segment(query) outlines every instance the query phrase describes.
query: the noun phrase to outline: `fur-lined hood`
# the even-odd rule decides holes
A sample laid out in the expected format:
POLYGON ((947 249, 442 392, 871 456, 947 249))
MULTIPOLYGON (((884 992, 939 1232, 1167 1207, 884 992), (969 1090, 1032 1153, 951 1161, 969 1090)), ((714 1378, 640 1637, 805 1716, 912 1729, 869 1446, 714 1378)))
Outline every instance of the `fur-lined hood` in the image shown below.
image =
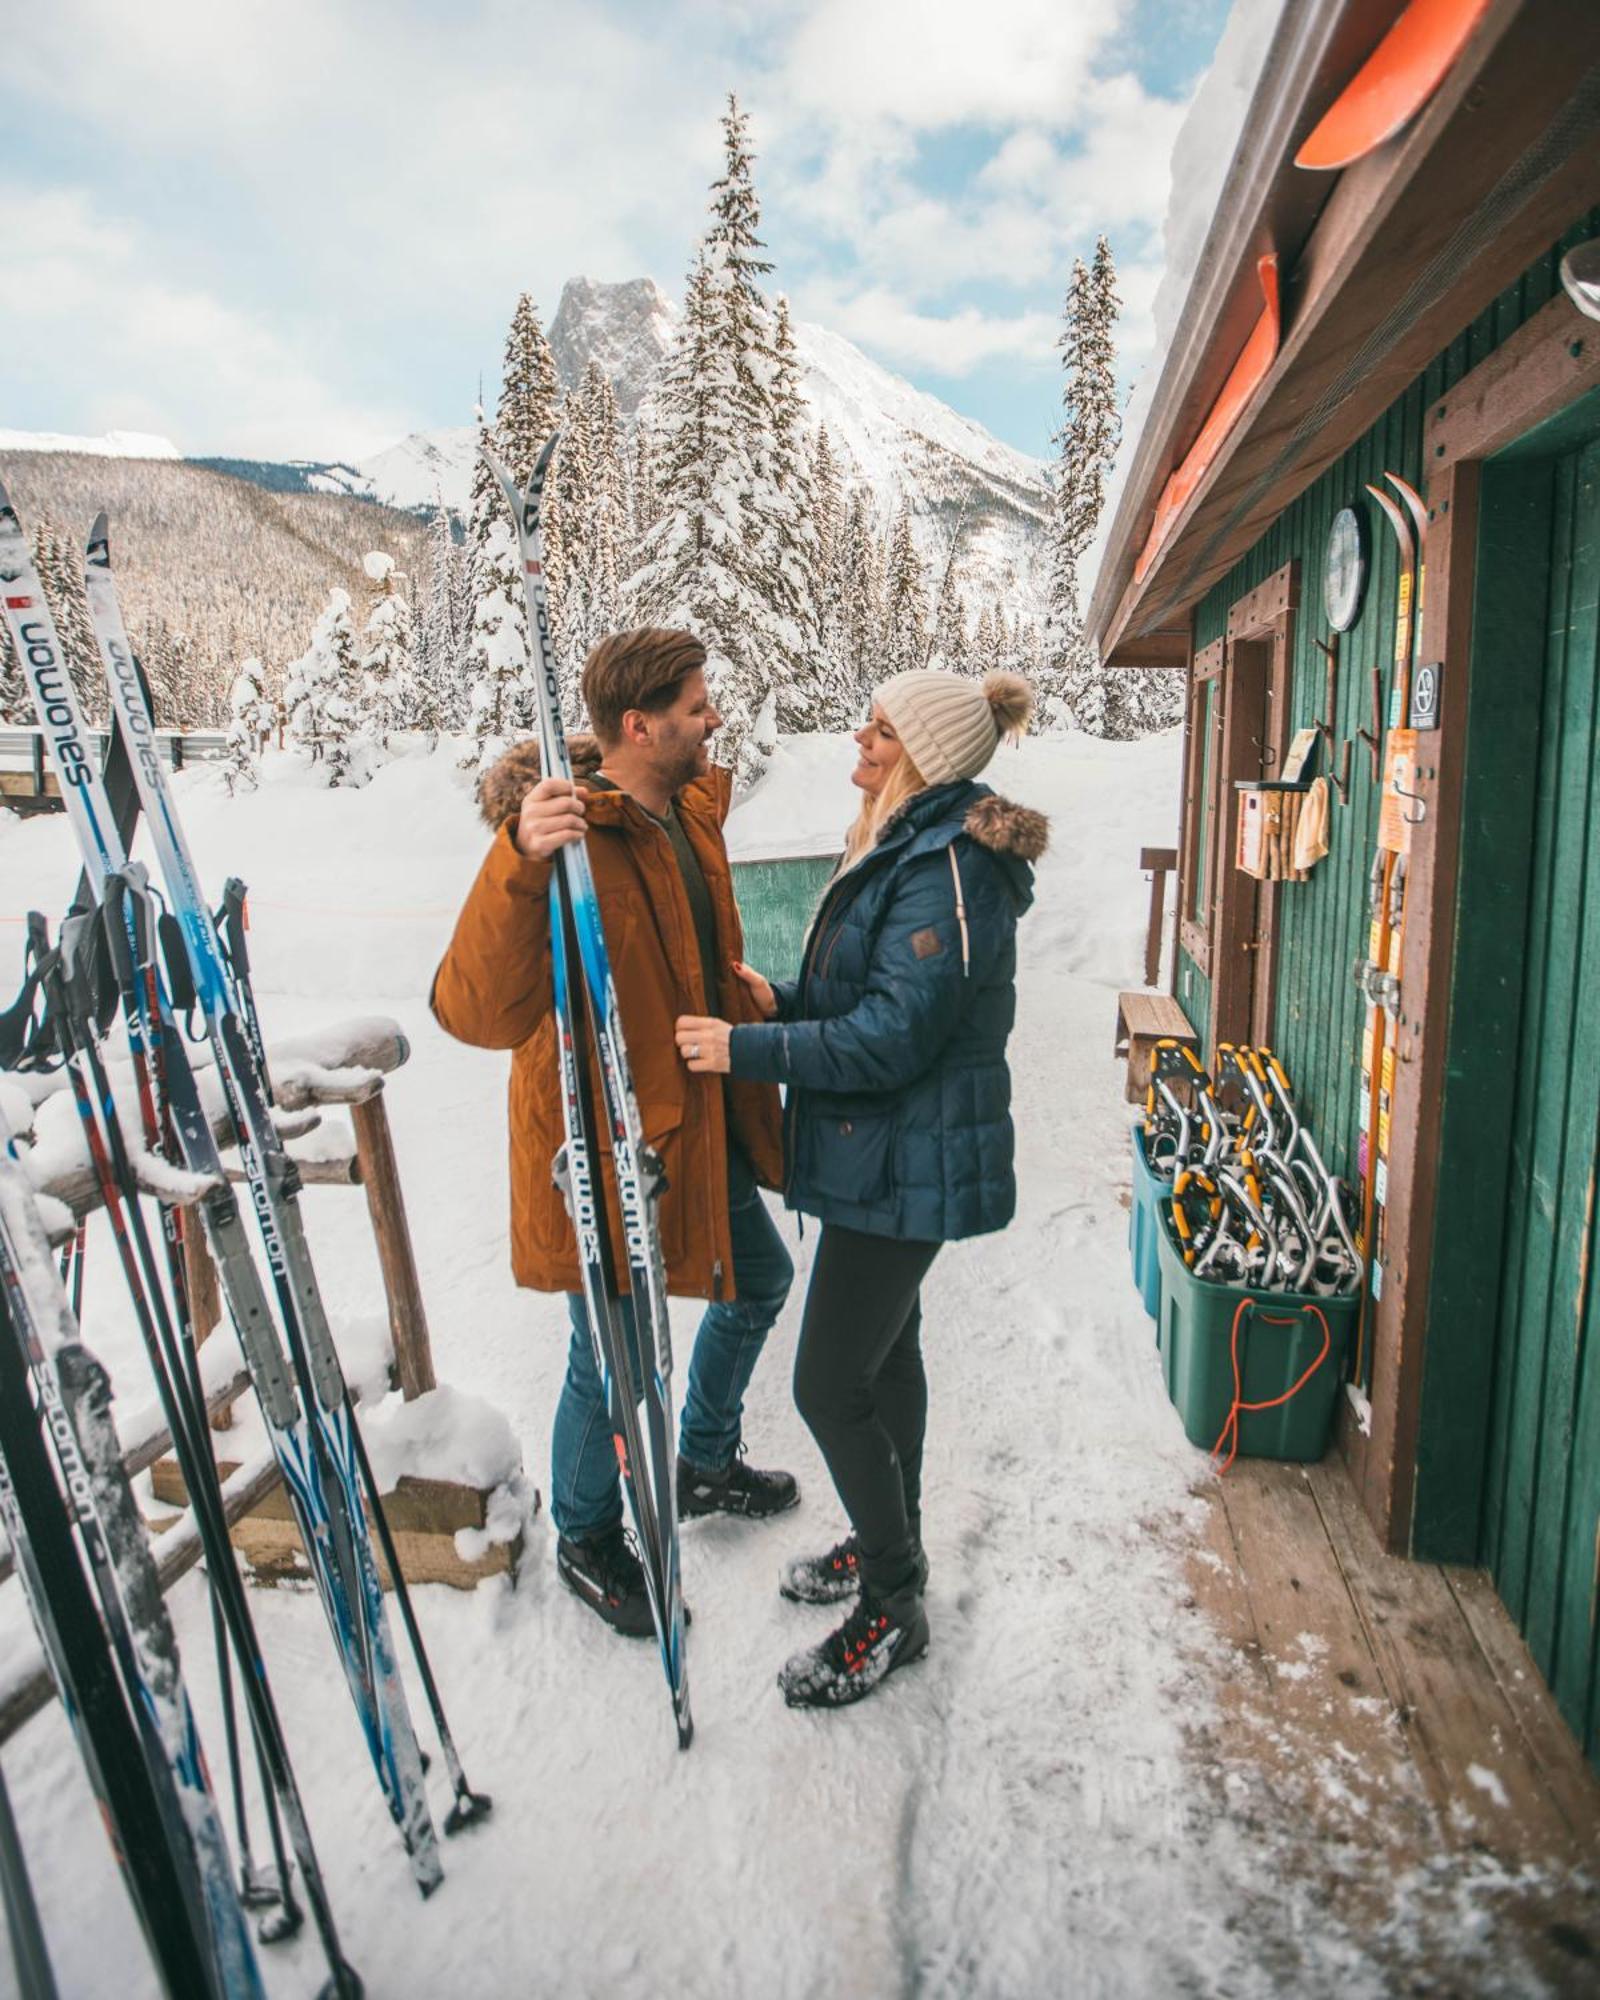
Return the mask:
MULTIPOLYGON (((524 796, 542 777, 542 762, 538 740, 530 736, 512 746, 481 774, 477 794, 480 815, 491 831, 497 832, 502 823, 518 815, 524 796)), ((575 733, 566 739, 574 776, 581 781, 596 775, 603 760, 598 740, 589 733, 575 733)))
POLYGON ((963 829, 980 845, 997 854, 1007 855, 1029 863, 1037 862, 1047 850, 1049 842, 1049 820, 1044 814, 991 792, 974 803, 963 818, 963 829))

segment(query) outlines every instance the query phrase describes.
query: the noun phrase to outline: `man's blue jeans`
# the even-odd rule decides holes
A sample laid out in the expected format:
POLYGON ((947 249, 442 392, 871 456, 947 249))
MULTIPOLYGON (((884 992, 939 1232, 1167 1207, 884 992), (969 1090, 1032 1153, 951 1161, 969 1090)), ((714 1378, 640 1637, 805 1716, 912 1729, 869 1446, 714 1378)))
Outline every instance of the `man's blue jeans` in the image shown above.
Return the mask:
MULTIPOLYGON (((764 1204, 752 1170, 741 1150, 730 1141, 729 1194, 735 1300, 709 1304, 701 1320, 691 1354, 680 1432, 680 1454, 696 1466, 715 1472, 730 1465, 740 1445, 743 1397, 768 1332, 783 1307, 793 1280, 793 1263, 764 1204)), ((621 1521, 623 1508, 617 1460, 582 1294, 568 1294, 571 1333, 567 1371, 554 1422, 552 1445, 552 1516, 559 1532, 570 1539, 593 1535, 621 1521)), ((633 1360, 637 1364, 636 1338, 630 1298, 619 1302, 633 1360)))

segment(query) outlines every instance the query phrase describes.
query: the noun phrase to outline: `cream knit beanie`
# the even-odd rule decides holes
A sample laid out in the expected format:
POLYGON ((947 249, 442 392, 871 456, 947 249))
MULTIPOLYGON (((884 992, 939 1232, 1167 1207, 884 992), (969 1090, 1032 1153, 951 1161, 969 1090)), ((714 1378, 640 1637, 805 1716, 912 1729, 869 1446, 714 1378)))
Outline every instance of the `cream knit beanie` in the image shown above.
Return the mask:
POLYGON ((1031 711, 1034 697, 1027 681, 1015 673, 991 672, 980 682, 968 676, 930 669, 906 671, 879 685, 874 696, 929 786, 973 778, 986 767, 1003 737, 1020 737, 1031 711))

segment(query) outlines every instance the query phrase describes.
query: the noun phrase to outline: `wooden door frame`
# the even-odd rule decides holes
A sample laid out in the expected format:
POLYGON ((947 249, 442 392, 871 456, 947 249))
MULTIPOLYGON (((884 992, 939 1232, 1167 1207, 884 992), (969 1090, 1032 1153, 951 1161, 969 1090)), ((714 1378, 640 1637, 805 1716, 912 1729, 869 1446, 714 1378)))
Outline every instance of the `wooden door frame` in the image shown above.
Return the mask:
MULTIPOLYGON (((1234 813, 1231 782, 1281 771, 1289 740, 1288 715, 1292 685, 1293 626, 1299 603, 1300 564, 1293 559, 1229 608, 1226 637, 1231 656, 1244 648, 1260 648, 1254 658, 1262 664, 1261 701, 1252 738, 1239 744, 1239 766, 1230 777, 1229 845, 1231 854, 1234 813)), ((1227 999, 1229 1013, 1225 1032, 1220 1004, 1216 1011, 1216 1039, 1267 1045, 1272 1039, 1276 983, 1276 924, 1279 883, 1257 882, 1229 867, 1237 908, 1234 918, 1235 956, 1227 999)))
POLYGON ((1560 293, 1425 413, 1423 436, 1428 520, 1424 656, 1443 665, 1439 729, 1422 738, 1416 781, 1425 816, 1412 829, 1403 956, 1381 1297, 1375 1312, 1370 1434, 1363 1434, 1346 1407, 1341 1422, 1341 1446, 1362 1501, 1386 1548, 1432 1559, 1473 1560, 1477 1547, 1464 1545, 1468 1507, 1439 1510, 1430 1491, 1418 1505, 1419 1455, 1427 1466, 1449 1465, 1452 1481, 1483 1483, 1487 1442, 1485 1415, 1494 1328, 1441 1325, 1439 1346, 1429 1367, 1429 1308, 1433 1290, 1442 1124, 1456 949, 1462 802, 1478 559, 1479 504, 1483 463, 1600 386, 1600 332, 1560 293))

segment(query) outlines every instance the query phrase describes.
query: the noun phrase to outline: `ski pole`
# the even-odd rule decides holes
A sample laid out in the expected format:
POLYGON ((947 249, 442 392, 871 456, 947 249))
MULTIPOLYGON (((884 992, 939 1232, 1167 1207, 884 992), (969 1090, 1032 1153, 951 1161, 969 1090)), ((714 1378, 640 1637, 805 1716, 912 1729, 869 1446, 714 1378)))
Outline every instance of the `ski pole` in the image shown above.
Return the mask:
POLYGON ((0 1773, 0 1886, 20 1993, 27 2000, 55 2000, 58 1993, 8 1792, 0 1773))

